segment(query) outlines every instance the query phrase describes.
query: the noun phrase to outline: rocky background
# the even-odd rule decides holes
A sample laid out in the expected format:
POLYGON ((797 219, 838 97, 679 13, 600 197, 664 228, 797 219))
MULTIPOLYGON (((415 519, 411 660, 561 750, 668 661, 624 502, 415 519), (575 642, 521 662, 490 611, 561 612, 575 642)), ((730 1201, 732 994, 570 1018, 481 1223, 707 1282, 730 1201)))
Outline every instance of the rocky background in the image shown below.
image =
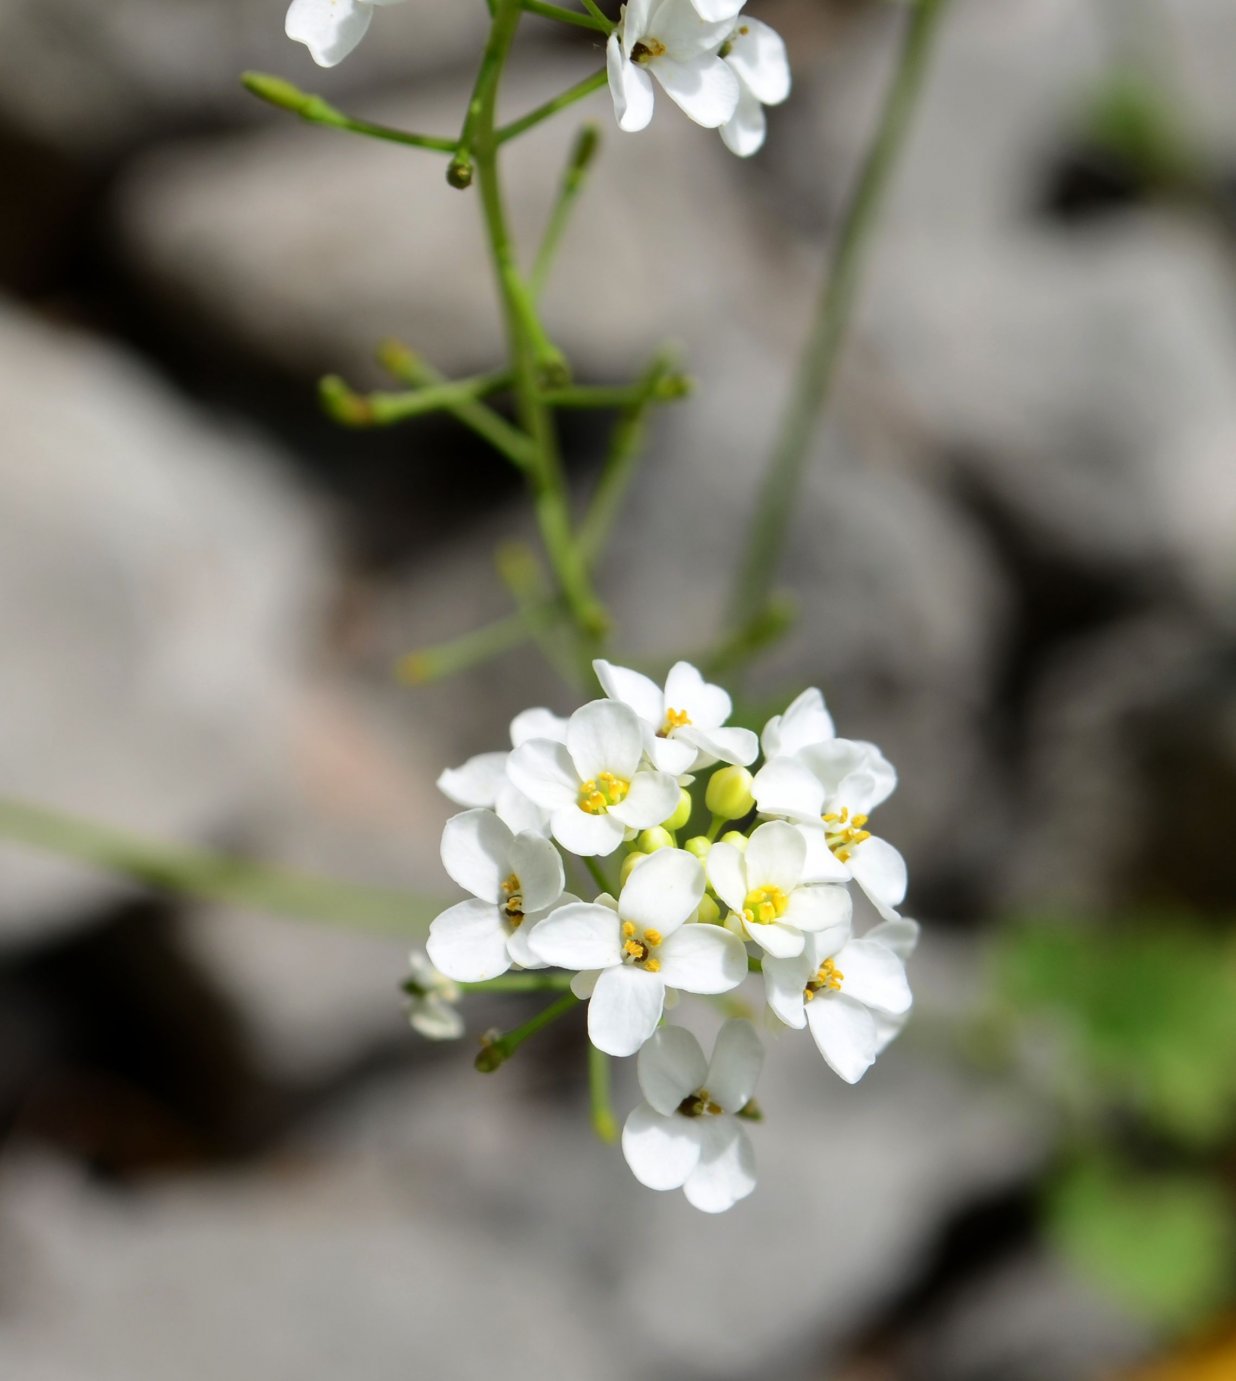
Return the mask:
MULTIPOLYGON (((988 998, 990 944, 1008 917, 1068 914, 1081 927, 1164 907, 1221 936, 1236 896, 1236 14, 1229 1, 956 0, 880 236, 835 402, 786 552, 800 622, 753 670, 753 690, 776 700, 816 682, 848 735, 879 740, 902 773, 883 831, 904 847, 927 939, 913 971, 921 1016, 858 1089, 846 1089, 798 1046, 769 1060, 758 1195, 718 1222, 635 1185, 616 1151, 591 1143, 582 1104, 580 1033, 566 1025, 488 1080, 472 1075, 464 1047, 428 1047, 407 1031, 399 994, 407 943, 151 897, 99 874, 0 843, 0 1375, 32 1381, 339 1377, 831 1378, 835 1381, 1081 1381, 1140 1365, 1164 1337, 1051 1245, 1035 1206, 1061 1145, 1052 1106, 958 1035, 988 998)), ((243 68, 276 71, 362 115, 449 134, 461 116, 486 16, 479 2, 418 0, 384 11, 355 57, 327 74, 283 38, 281 0, 5 0, 0 19, 0 622, 0 790, 143 832, 419 892, 440 890, 438 770, 501 741, 515 710, 575 703, 530 650, 416 691, 391 674, 400 654, 506 612, 492 548, 529 525, 512 476, 445 421, 350 434, 317 414, 312 385, 327 370, 376 387, 375 341, 399 335, 449 374, 493 367, 500 333, 471 196, 447 189, 437 157, 311 128, 257 104, 236 83, 243 68)), ((606 142, 548 295, 549 323, 584 381, 627 378, 663 339, 679 341, 699 388, 657 419, 645 468, 604 568, 623 653, 674 656, 714 627, 818 273, 895 53, 897 7, 875 1, 753 0, 789 42, 797 87, 758 159, 742 164, 668 106, 639 138, 613 131, 604 93, 590 102, 606 142)), ((601 57, 590 36, 529 20, 504 92, 513 113, 585 75, 601 57)), ((564 119, 520 143, 511 156, 516 224, 534 234, 577 121, 564 119)), ((571 474, 586 484, 604 439, 591 421, 568 432, 571 474)), ((518 1020, 519 1004, 494 1000, 474 1028, 518 1020)))

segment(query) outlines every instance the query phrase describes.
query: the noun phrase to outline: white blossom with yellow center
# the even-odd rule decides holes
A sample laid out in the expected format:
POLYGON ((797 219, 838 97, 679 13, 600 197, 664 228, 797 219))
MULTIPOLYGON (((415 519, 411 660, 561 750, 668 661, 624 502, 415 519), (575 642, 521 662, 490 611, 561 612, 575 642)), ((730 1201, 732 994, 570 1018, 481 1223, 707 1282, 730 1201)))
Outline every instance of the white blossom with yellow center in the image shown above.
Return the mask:
POLYGON ((477 809, 450 818, 444 829, 441 846, 442 863, 452 879, 474 896, 440 914, 431 925, 426 950, 434 965, 449 978, 464 982, 482 982, 506 972, 513 963, 529 969, 544 966, 529 944, 534 927, 556 905, 573 898, 564 893, 563 861, 551 842, 533 832, 514 834, 493 812, 477 809))
POLYGON ((314 61, 321 67, 332 67, 344 59, 359 43, 369 28, 375 7, 397 3, 401 0, 292 0, 286 16, 285 30, 288 37, 307 46, 314 61))
MULTIPOLYGON (((437 781, 438 789, 460 807, 492 809, 514 833, 531 830, 548 835, 549 814, 526 796, 511 782, 506 770, 510 752, 496 751, 476 755, 458 767, 443 771, 437 781)), ((513 749, 537 737, 565 744, 567 720, 544 708, 524 710, 512 720, 509 732, 513 749)))
POLYGON ((725 726, 732 709, 731 697, 723 688, 706 682, 698 670, 685 660, 672 666, 663 688, 642 673, 598 659, 592 665, 606 696, 631 708, 642 723, 647 756, 658 769, 678 777, 720 761, 745 767, 757 757, 759 744, 755 734, 744 728, 725 726))
POLYGON ((808 850, 803 834, 787 822, 771 821, 756 827, 744 850, 725 842, 714 843, 707 857, 707 878, 719 898, 728 906, 736 929, 773 956, 786 957, 802 954, 807 935, 828 932, 843 937, 849 933, 852 904, 847 888, 835 884, 808 882, 804 876, 808 850))
POLYGON ((778 1019, 796 1030, 807 1026, 825 1060, 845 1082, 856 1083, 896 1033, 898 1020, 908 1014, 912 999, 899 949, 905 947, 909 924, 899 917, 882 938, 878 927, 862 939, 838 938, 834 932, 809 936, 800 956, 765 959, 763 966, 767 1003, 778 1019))
POLYGON ((639 1052, 636 1071, 645 1101, 630 1113, 621 1136, 624 1156, 636 1179, 651 1189, 665 1191, 681 1187, 691 1205, 707 1213, 723 1212, 751 1193, 756 1183, 753 1147, 738 1115, 750 1104, 763 1061, 763 1047, 749 1021, 731 1020, 722 1027, 709 1062, 695 1037, 681 1027, 665 1026, 656 1031, 639 1052))
POLYGON ((593 902, 562 905, 540 923, 530 937, 530 945, 545 964, 578 971, 572 986, 578 997, 589 997, 588 1033, 595 1047, 616 1057, 634 1054, 657 1028, 670 991, 716 994, 736 988, 747 974, 746 949, 734 935, 717 925, 685 924, 699 908, 706 882, 700 861, 684 850, 664 847, 632 869, 617 901, 604 895, 593 902))
POLYGON ((751 156, 763 146, 766 133, 765 106, 783 103, 790 93, 791 79, 785 44, 778 34, 766 23, 740 15, 719 54, 739 79, 740 96, 734 114, 720 129, 722 140, 731 151, 741 157, 751 156))

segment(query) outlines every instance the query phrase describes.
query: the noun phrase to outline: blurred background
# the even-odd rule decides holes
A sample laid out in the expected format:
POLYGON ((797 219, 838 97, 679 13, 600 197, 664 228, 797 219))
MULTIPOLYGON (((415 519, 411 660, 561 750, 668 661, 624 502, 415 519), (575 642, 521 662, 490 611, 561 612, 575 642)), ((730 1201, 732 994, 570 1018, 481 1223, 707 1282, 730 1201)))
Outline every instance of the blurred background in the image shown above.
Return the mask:
MULTIPOLYGON (((822 686, 844 735, 878 740, 902 774, 881 829, 905 851, 925 940, 912 968, 917 1018, 858 1088, 842 1086, 803 1042, 782 1042, 767 1062, 758 1193, 718 1221, 642 1189, 586 1126, 581 1023, 564 1022, 489 1079, 470 1070, 472 1044, 430 1046, 408 1030, 400 996, 407 942, 158 897, 11 843, 0 846, 0 1375, 28 1381, 338 1377, 824 1378, 828 1381, 1228 1381, 1236 1376, 1236 939, 1236 6, 1220 0, 955 0, 881 228, 831 413, 785 554, 799 622, 749 669, 743 710, 757 723, 809 683, 822 686)), ((450 375, 492 368, 503 350, 473 194, 448 189, 439 157, 305 126, 242 92, 242 69, 271 70, 365 117, 449 136, 459 125, 486 21, 480 0, 417 0, 382 11, 357 54, 325 74, 282 35, 283 0, 3 0, 0 25, 0 791, 144 833, 421 893, 450 895, 437 858, 440 769, 503 743, 516 710, 579 703, 529 647, 446 682, 411 689, 393 675, 400 656, 507 612, 493 548, 531 530, 513 475, 446 419, 374 434, 340 431, 316 410, 314 381, 329 370, 376 388, 375 342, 396 335, 450 375)), ((664 101, 645 135, 619 135, 605 93, 511 148, 512 202, 526 244, 538 230, 579 117, 596 116, 605 142, 547 298, 548 323, 583 381, 626 381, 665 339, 679 342, 698 389, 655 419, 646 463, 603 568, 621 659, 689 655, 715 628, 822 262, 894 60, 902 13, 880 0, 752 0, 788 41, 796 85, 759 158, 741 163, 664 101)), ((593 36, 526 19, 503 97, 515 115, 597 68, 593 36)), ((604 453, 606 417, 571 417, 567 463, 582 488, 604 453)), ((469 1008, 470 1037, 527 1013, 510 997, 469 1008)))

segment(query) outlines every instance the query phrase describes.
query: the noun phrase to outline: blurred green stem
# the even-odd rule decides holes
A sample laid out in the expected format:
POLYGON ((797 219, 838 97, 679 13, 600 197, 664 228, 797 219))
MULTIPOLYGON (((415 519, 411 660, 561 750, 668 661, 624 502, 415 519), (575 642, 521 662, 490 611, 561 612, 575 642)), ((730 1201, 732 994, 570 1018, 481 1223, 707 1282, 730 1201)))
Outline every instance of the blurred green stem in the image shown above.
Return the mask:
POLYGON ((527 1022, 505 1034, 486 1040, 475 1061, 475 1066, 479 1072, 490 1073, 499 1068, 515 1051, 526 1040, 578 1005, 580 1001, 573 993, 567 992, 527 1022))
POLYGON ((611 1080, 610 1057, 590 1043, 588 1048, 590 1104, 591 1121, 595 1133, 599 1139, 611 1145, 617 1138, 618 1130, 611 1100, 611 1080))

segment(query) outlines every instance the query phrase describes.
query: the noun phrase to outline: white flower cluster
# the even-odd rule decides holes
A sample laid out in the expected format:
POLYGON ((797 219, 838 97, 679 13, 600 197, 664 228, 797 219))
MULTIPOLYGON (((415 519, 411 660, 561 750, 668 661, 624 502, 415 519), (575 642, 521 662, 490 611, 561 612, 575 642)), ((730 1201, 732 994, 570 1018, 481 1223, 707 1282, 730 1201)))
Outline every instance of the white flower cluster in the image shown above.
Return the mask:
MULTIPOLYGON (((653 77, 690 118, 702 126, 719 129, 726 145, 739 156, 750 156, 763 145, 766 125, 764 106, 783 102, 790 92, 790 75, 784 42, 767 24, 741 15, 745 0, 628 0, 607 46, 608 78, 618 124, 625 131, 638 131, 649 125, 654 105, 653 77)), ((355 48, 368 30, 376 6, 396 3, 400 0, 291 0, 285 26, 288 37, 307 46, 315 62, 325 67, 335 66, 355 48)))
MULTIPOLYGON (((442 840, 443 866, 470 897, 439 915, 431 926, 427 954, 445 980, 480 984, 513 969, 568 969, 574 994, 588 1000, 587 1029, 593 1045, 612 1056, 634 1055, 644 1102, 626 1121, 622 1149, 635 1176, 654 1189, 683 1187, 690 1202, 707 1211, 725 1210, 754 1187, 753 1155, 741 1119, 750 1106, 764 1051, 752 1023, 734 1019, 724 1025, 709 1062, 691 1034, 662 1020, 681 993, 716 995, 735 990, 752 971, 762 971, 767 1020, 773 1027, 808 1028, 823 1058, 846 1082, 857 1082, 903 1025, 912 1001, 903 966, 917 939, 917 924, 897 914, 907 887, 901 855, 867 828, 870 815, 896 786, 894 769, 872 743, 838 739, 819 690, 808 690, 765 726, 762 736, 729 724, 731 697, 684 661, 673 666, 663 688, 636 671, 599 661, 593 664, 605 694, 564 719, 538 708, 511 723, 511 750, 481 755, 441 776, 438 787, 465 810, 447 821, 442 840), (605 879, 605 860, 623 849, 620 882, 585 901, 567 891, 565 862, 605 879), (880 923, 856 937, 850 882, 875 906, 880 923), (702 805, 710 821, 707 832, 676 842, 702 805)), ((416 1024, 427 1034, 449 1034, 441 1015, 442 983, 421 970, 416 1024)))

